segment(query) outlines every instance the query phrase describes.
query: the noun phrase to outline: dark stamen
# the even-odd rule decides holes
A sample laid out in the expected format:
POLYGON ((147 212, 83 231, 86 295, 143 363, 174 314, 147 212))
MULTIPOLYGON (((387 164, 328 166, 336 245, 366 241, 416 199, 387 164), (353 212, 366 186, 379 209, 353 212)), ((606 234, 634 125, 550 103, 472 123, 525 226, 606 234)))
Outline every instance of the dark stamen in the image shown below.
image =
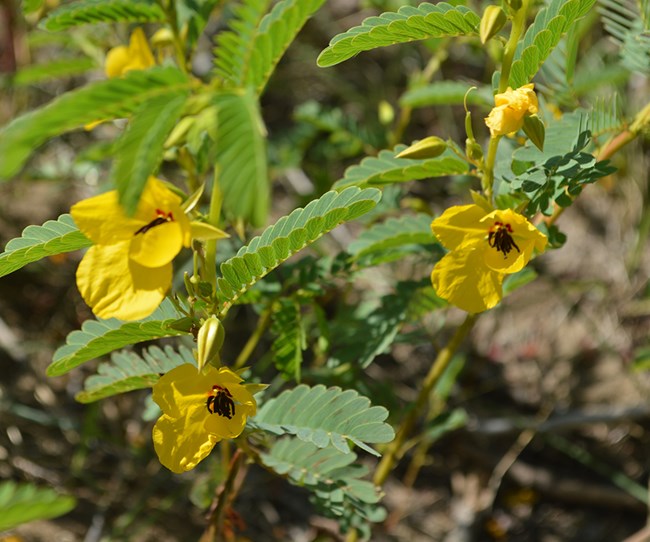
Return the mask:
POLYGON ((149 223, 137 230, 133 235, 143 234, 155 227, 165 223, 173 221, 173 216, 171 212, 167 213, 156 208, 157 217, 149 223))
POLYGON ((217 385, 214 385, 210 395, 206 401, 206 407, 211 414, 216 414, 231 419, 235 412, 235 405, 231 395, 228 389, 217 385))
POLYGON ((519 253, 520 250, 511 235, 512 231, 510 224, 504 224, 500 222, 495 222, 495 230, 489 232, 488 241, 489 246, 496 249, 504 254, 505 259, 514 247, 519 253))

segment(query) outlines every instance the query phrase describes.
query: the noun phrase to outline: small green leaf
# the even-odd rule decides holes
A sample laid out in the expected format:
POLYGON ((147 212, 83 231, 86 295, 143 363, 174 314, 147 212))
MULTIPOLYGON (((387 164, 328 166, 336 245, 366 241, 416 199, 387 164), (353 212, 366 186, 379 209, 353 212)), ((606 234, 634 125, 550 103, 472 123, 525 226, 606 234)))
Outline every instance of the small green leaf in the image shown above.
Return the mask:
POLYGON ((82 0, 65 4, 52 11, 39 25, 49 31, 61 31, 79 25, 107 22, 164 22, 166 18, 165 13, 157 2, 144 0, 82 0))
POLYGON ((11 480, 0 483, 0 531, 5 531, 34 520, 50 519, 67 513, 76 507, 76 501, 73 497, 60 495, 50 488, 43 488, 30 484, 17 484, 11 480))
POLYGON ((429 159, 416 159, 396 158, 397 155, 408 147, 401 144, 391 150, 382 150, 377 157, 368 157, 363 159, 360 164, 351 166, 345 171, 344 178, 335 183, 334 187, 338 189, 353 186, 383 185, 393 183, 429 178, 463 174, 469 172, 469 167, 467 163, 450 154, 446 153, 440 157, 429 159))
POLYGON ((79 365, 85 362, 113 351, 136 343, 166 337, 184 334, 169 325, 180 318, 174 306, 167 298, 154 313, 145 319, 134 322, 123 322, 113 318, 105 320, 89 320, 83 323, 81 330, 71 332, 66 339, 66 345, 61 347, 54 353, 53 360, 47 370, 48 376, 59 376, 68 372, 79 365))
POLYGON ((374 225, 360 234, 357 240, 353 241, 348 247, 348 251, 352 256, 359 258, 373 252, 380 252, 388 249, 402 246, 406 244, 432 244, 436 242, 430 226, 433 217, 423 213, 416 215, 405 215, 399 218, 390 218, 384 222, 374 225))
POLYGON ((90 58, 70 58, 66 59, 52 60, 46 63, 27 66, 21 68, 11 77, 11 84, 16 87, 26 86, 38 83, 46 80, 71 76, 84 73, 96 66, 96 62, 90 58))
POLYGON ((255 283, 294 253, 300 250, 340 224, 363 215, 376 205, 381 196, 379 190, 370 188, 362 190, 355 187, 351 187, 341 192, 330 191, 317 200, 313 200, 304 208, 295 209, 290 215, 283 217, 274 225, 267 228, 264 232, 238 251, 237 255, 221 264, 221 273, 225 281, 218 282, 219 288, 218 295, 225 310, 255 283), (251 265, 246 265, 244 258, 247 254, 260 257, 254 260, 247 256, 251 265), (235 264, 242 273, 241 278, 234 268, 235 264), (294 233, 303 229, 305 233, 294 233), (221 286, 228 284, 227 289, 221 286))
POLYGON ((394 437, 394 430, 384 422, 388 415, 388 411, 384 407, 370 406, 370 400, 360 395, 354 390, 342 390, 338 387, 326 388, 322 384, 311 388, 305 385, 300 385, 292 390, 288 390, 264 404, 252 421, 258 427, 276 434, 293 434, 303 441, 312 443, 321 448, 331 445, 344 453, 349 453, 348 440, 374 455, 380 455, 364 443, 381 443, 390 442, 394 437))
POLYGON ((447 36, 478 35, 480 16, 464 6, 452 6, 447 3, 441 2, 436 4, 422 3, 418 7, 404 6, 396 12, 387 12, 379 16, 365 19, 362 24, 334 37, 327 48, 320 54, 317 60, 318 66, 327 67, 340 63, 354 56, 360 52, 394 44, 447 36))
POLYGON ((0 130, 0 179, 11 177, 19 171, 34 150, 50 138, 99 120, 106 120, 128 116, 143 103, 163 92, 179 91, 190 87, 188 77, 176 68, 168 67, 130 71, 122 77, 92 83, 82 88, 65 93, 43 107, 19 117, 0 130))
POLYGON ((303 358, 302 352, 306 347, 306 339, 299 304, 289 298, 283 298, 273 307, 271 330, 276 337, 272 345, 273 360, 276 367, 285 378, 300 381, 300 371, 303 358))
POLYGON ((0 256, 0 277, 4 276, 17 270, 28 264, 39 260, 45 257, 73 251, 91 246, 92 242, 80 232, 69 214, 63 214, 56 220, 48 221, 41 226, 32 225, 25 228, 20 238, 16 238, 8 242, 4 251, 0 256))
POLYGON ((187 92, 157 95, 141 105, 130 121, 126 130, 118 140, 115 152, 115 159, 111 175, 113 183, 118 188, 119 200, 127 215, 131 216, 135 213, 140 197, 148 179, 156 170, 162 159, 164 143, 177 121, 187 101, 187 92))

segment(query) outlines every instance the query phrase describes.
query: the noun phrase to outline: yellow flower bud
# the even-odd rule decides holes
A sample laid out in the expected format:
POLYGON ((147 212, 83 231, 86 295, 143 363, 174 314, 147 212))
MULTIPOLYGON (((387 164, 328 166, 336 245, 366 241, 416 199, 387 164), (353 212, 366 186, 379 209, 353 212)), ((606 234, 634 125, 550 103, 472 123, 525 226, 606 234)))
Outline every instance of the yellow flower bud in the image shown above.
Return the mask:
POLYGON ((208 318, 198 332, 197 339, 197 360, 199 371, 207 364, 219 360, 219 354, 225 338, 225 332, 220 320, 215 316, 208 318))
POLYGON ((481 20, 479 32, 481 42, 484 44, 501 30, 507 21, 507 17, 501 6, 490 5, 486 7, 481 20))
POLYGON ((396 158, 421 159, 434 158, 440 156, 447 148, 446 142, 440 138, 435 136, 430 136, 411 145, 396 155, 396 158))

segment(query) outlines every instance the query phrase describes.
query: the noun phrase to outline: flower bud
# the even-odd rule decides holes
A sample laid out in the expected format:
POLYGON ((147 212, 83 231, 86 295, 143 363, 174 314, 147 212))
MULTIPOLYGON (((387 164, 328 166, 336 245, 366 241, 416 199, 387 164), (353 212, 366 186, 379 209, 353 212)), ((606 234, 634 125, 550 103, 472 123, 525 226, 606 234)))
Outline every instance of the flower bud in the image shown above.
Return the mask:
POLYGON ((197 360, 199 371, 207 364, 219 361, 219 354, 225 338, 225 331, 219 319, 215 315, 207 319, 199 330, 197 336, 197 360))
POLYGON ((483 158, 483 150, 480 144, 476 141, 467 137, 466 142, 466 155, 471 162, 475 163, 479 163, 483 158))
POLYGON ((481 19, 479 33, 481 42, 484 44, 501 30, 507 21, 507 17, 501 6, 489 5, 486 8, 481 19))
POLYGON ((523 129, 530 140, 540 151, 543 151, 545 135, 545 128, 543 123, 537 115, 525 115, 523 121, 523 129))
POLYGON ((441 155, 447 148, 447 143, 439 137, 434 136, 430 136, 411 145, 396 155, 396 158, 419 159, 435 158, 441 155))

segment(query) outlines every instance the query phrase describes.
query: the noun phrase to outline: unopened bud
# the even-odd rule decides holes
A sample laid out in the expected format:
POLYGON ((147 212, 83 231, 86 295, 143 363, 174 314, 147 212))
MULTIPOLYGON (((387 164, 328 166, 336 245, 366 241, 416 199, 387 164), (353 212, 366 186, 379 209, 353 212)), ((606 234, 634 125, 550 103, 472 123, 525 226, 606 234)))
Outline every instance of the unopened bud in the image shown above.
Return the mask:
POLYGON ((385 126, 390 124, 393 122, 395 115, 394 109, 390 103, 385 100, 381 100, 379 104, 378 111, 378 115, 380 123, 385 126))
POLYGON ((215 315, 206 320, 199 330, 197 336, 197 360, 199 371, 208 363, 218 363, 219 359, 219 354, 225 338, 225 331, 220 321, 215 315))
POLYGON ((545 136, 545 128, 543 123, 537 115, 524 115, 523 129, 530 140, 540 151, 543 151, 545 136))
POLYGON ((396 158, 421 159, 434 158, 440 156, 447 148, 447 142, 436 136, 430 136, 411 145, 396 155, 396 158))
POLYGON ((490 5, 485 8, 480 24, 479 33, 481 42, 484 44, 501 30, 507 21, 507 17, 501 6, 490 5))

